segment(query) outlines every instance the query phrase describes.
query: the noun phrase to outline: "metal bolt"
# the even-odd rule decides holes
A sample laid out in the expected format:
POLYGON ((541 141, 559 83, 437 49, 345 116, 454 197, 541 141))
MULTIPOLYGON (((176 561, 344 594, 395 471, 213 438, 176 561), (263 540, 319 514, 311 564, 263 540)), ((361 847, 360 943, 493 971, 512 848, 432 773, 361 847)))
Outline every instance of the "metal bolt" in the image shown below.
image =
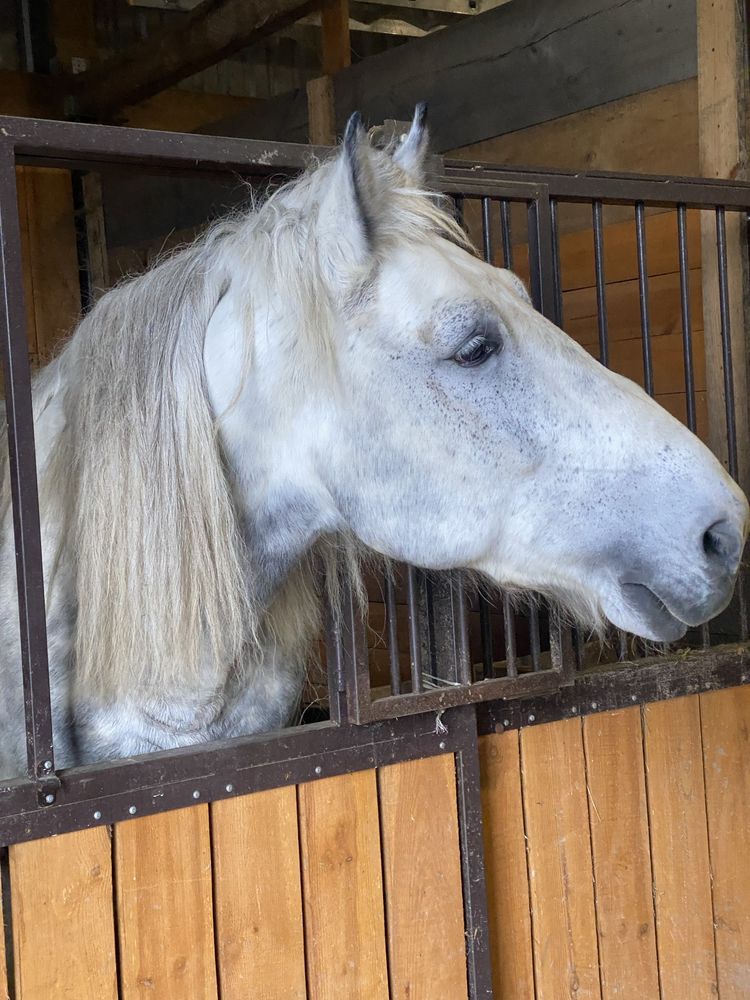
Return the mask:
POLYGON ((200 797, 200 791, 198 790, 194 790, 192 794, 193 799, 199 799, 200 797))
POLYGON ((53 804, 55 801, 55 793, 48 793, 44 796, 44 800, 46 804, 53 804))
POLYGON ((636 702, 637 700, 637 695, 635 694, 631 694, 630 699, 632 702, 636 702))
POLYGON ((137 807, 135 805, 131 805, 128 810, 129 814, 131 815, 135 815, 137 811, 137 807))
POLYGON ((577 714, 578 709, 577 706, 572 706, 570 710, 571 712, 571 714, 577 714))
POLYGON ((446 748, 446 742, 444 741, 440 741, 439 745, 439 749, 441 750, 445 750, 446 748))
POLYGON ((229 783, 225 787, 226 792, 229 793, 233 792, 234 788, 233 784, 229 783))
POLYGON ((43 769, 49 771, 53 770, 53 762, 50 760, 45 760, 43 763, 43 769))
POLYGON ((510 726, 510 720, 508 719, 504 719, 503 721, 503 725, 506 729, 507 728, 510 726))
POLYGON ((318 766, 316 766, 314 770, 316 775, 318 775, 322 774, 322 768, 319 764, 318 766))
POLYGON ((529 723, 533 723, 535 720, 535 716, 534 714, 530 714, 528 717, 528 719, 529 723))
POLYGON ((592 710, 596 710, 598 706, 597 702, 592 702, 591 705, 592 710))
POLYGON ((93 813, 93 817, 96 821, 101 820, 102 816, 102 815, 101 811, 97 810, 93 813))

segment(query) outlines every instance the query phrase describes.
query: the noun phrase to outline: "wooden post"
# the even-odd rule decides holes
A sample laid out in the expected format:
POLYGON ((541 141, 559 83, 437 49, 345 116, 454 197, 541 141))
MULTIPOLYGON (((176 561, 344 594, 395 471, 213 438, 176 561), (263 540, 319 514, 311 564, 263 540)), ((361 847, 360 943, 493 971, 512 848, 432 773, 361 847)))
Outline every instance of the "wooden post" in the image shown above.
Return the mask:
MULTIPOLYGON (((697 0, 698 94, 699 116, 699 157, 701 174, 709 178, 747 179, 748 174, 747 138, 748 78, 747 28, 745 6, 733 0, 697 0)), ((750 430, 747 395, 748 373, 748 351, 745 331, 750 319, 750 280, 743 213, 728 213, 726 219, 729 284, 729 308, 737 432, 738 478, 745 491, 750 490, 750 430)), ((716 220, 713 212, 703 212, 702 217, 702 270, 710 443, 723 462, 727 464, 725 400, 717 264, 716 220)))
POLYGON ((309 136, 311 144, 332 145, 336 142, 334 89, 333 77, 341 70, 350 65, 351 55, 349 28, 349 0, 330 0, 322 6, 321 19, 321 36, 323 76, 309 81, 307 85, 309 136))

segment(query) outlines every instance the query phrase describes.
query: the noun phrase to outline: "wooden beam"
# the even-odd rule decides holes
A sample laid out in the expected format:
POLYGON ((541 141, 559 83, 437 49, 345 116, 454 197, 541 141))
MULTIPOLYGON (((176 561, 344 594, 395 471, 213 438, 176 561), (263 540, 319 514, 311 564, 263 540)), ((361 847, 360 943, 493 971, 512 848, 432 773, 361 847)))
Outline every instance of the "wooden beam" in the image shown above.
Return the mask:
MULTIPOLYGON (((508 4, 364 60, 341 71, 336 78, 336 125, 339 131, 353 110, 361 110, 372 123, 389 118, 409 121, 418 100, 429 101, 432 141, 436 151, 446 151, 696 76, 695 5, 662 0, 515 0, 508 4)), ((216 133, 268 138, 306 141, 308 129, 306 93, 300 92, 269 100, 261 111, 220 123, 216 133)))
POLYGON ((214 64, 263 37, 276 31, 319 6, 319 0, 206 0, 177 28, 162 32, 149 43, 140 42, 116 56, 101 62, 70 80, 78 115, 98 119, 111 116, 125 106, 140 102, 193 74, 214 64))
MULTIPOLYGON (((733 0, 697 0, 697 21, 699 132, 700 173, 707 177, 748 179, 748 72, 746 6, 733 0)), ((729 274, 729 312, 737 438, 738 479, 745 490, 750 489, 750 427, 748 419, 748 348, 746 334, 750 320, 750 284, 742 213, 726 213, 727 259, 729 274)), ((726 439, 725 392, 718 277, 716 221, 713 213, 702 213, 702 239, 704 320, 709 416, 709 441, 725 464, 729 464, 726 439)))
POLYGON ((351 64, 351 55, 349 25, 349 0, 327 0, 321 10, 321 22, 322 68, 325 75, 333 76, 351 64))
POLYGON ((55 86, 54 78, 46 75, 15 71, 0 70, 0 114, 26 117, 49 118, 61 118, 63 112, 62 99, 55 86))
POLYGON ((309 142, 315 145, 334 145, 336 133, 335 126, 333 79, 327 75, 307 81, 308 116, 309 124, 309 142))

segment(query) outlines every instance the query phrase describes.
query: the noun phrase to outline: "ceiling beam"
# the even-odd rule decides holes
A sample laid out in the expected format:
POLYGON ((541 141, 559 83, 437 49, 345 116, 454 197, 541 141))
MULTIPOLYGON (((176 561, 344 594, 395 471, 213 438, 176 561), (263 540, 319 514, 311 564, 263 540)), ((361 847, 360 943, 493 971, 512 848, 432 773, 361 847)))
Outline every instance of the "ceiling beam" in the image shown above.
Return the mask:
POLYGON ((100 120, 113 116, 125 106, 137 103, 222 60, 259 39, 282 28, 320 6, 319 0, 206 0, 178 26, 164 31, 150 41, 136 44, 113 57, 103 60, 70 80, 72 95, 70 114, 100 120))

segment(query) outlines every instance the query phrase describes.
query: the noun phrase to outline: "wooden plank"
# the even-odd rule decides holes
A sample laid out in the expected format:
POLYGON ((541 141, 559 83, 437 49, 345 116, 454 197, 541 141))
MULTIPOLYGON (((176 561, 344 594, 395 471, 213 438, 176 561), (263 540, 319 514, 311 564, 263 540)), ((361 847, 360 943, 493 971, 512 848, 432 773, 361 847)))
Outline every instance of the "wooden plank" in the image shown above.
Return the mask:
POLYGON ((574 996, 578 1000, 601 1000, 598 966, 598 952, 582 731, 580 718, 526 728, 521 733, 521 757, 531 896, 537 1000, 557 1000, 561 997, 574 996))
POLYGON ((591 715, 584 719, 584 739, 588 785, 589 812, 594 868, 597 923, 603 1000, 614 1000, 625 997, 659 997, 654 911, 640 709, 635 707, 615 712, 591 715))
MULTIPOLYGON (((699 166, 701 175, 712 178, 748 178, 748 62, 745 5, 732 0, 697 0, 699 166)), ((739 403, 737 408, 738 479, 745 490, 750 489, 750 427, 748 423, 747 390, 748 386, 746 335, 750 289, 743 240, 744 221, 740 213, 728 213, 726 222, 727 252, 734 394, 739 403)), ((703 280, 705 347, 709 380, 709 427, 712 450, 727 464, 725 401, 717 258, 717 245, 714 214, 706 212, 702 219, 703 280)))
POLYGON ((387 968, 376 776, 374 770, 361 772, 299 785, 299 812, 308 985, 308 996, 341 1000, 387 1000, 389 994, 387 968))
POLYGON ((349 0, 326 0, 321 9, 321 29, 322 69, 324 75, 332 76, 351 64, 351 56, 349 22, 349 0))
POLYGON ((321 145, 333 145, 336 140, 336 134, 334 116, 334 83, 329 75, 308 80, 306 84, 309 113, 309 140, 312 144, 321 145))
POLYGON ((114 56, 100 61, 74 79, 78 113, 94 117, 110 115, 123 107, 137 103, 206 68, 215 65, 232 54, 277 31, 315 8, 317 0, 256 0, 251 5, 244 0, 206 0, 176 26, 171 25, 146 43, 140 40, 114 56))
POLYGON ((130 127, 182 132, 198 131, 227 116, 250 110, 258 105, 258 100, 250 97, 204 93, 173 86, 137 104, 124 108, 122 114, 123 123, 130 127))
POLYGON ((257 1000, 306 1000, 305 966, 296 793, 294 785, 217 802, 211 806, 212 847, 218 971, 222 1000, 246 1000, 250 995, 257 1000))
POLYGON ((750 687, 745 686, 700 695, 702 732, 713 893, 715 937, 719 995, 722 1000, 745 1000, 750 993, 750 859, 747 842, 750 825, 750 687))
POLYGON ((5 115, 33 117, 51 119, 63 117, 62 94, 57 90, 58 84, 52 76, 4 69, 0 71, 0 114, 5 115))
POLYGON ((81 303, 71 178, 69 171, 47 168, 24 168, 27 213, 29 285, 36 333, 36 347, 40 361, 48 360, 58 343, 72 331, 80 313, 81 303))
POLYGON ((121 1000, 146 1000, 157 997, 161 1000, 217 1000, 212 907, 212 890, 208 806, 201 805, 120 823, 114 827, 114 849, 120 964, 121 1000))
POLYGON ((467 975, 463 912, 462 880, 458 828, 455 767, 453 755, 441 756, 397 764, 379 769, 378 776, 380 803, 391 994, 396 997, 418 997, 424 1000, 460 1000, 467 997, 467 975))
POLYGON ((712 902, 698 696, 647 704, 643 710, 644 741, 655 905, 657 926, 657 947, 663 998, 667 1000, 704 1000, 717 994, 712 902))
POLYGON ((521 782, 519 732, 483 736, 479 742, 489 926, 495 1000, 535 1000, 529 889, 521 782))
POLYGON ((686 79, 523 129, 488 139, 454 151, 452 155, 475 161, 548 168, 661 173, 683 176, 698 174, 697 83, 695 79, 686 79), (670 135, 670 142, 664 142, 664 135, 670 135))
MULTIPOLYGON (((410 120, 415 103, 426 99, 430 105, 433 142, 437 151, 451 150, 648 90, 696 77, 694 8, 664 0, 624 4, 619 0, 516 0, 348 67, 337 78, 336 123, 339 130, 353 110, 361 109, 372 123, 387 119, 410 120)), ((303 141, 307 131, 307 110, 304 92, 269 100, 265 108, 221 125, 221 133, 303 141)))
POLYGON ((2 893, 0 893, 0 1000, 10 1000, 9 987, 9 971, 7 965, 5 943, 5 926, 4 911, 2 893))
POLYGON ((16 994, 19 1000, 118 1000, 113 907, 111 845, 109 831, 105 826, 11 846, 10 861, 16 994))

